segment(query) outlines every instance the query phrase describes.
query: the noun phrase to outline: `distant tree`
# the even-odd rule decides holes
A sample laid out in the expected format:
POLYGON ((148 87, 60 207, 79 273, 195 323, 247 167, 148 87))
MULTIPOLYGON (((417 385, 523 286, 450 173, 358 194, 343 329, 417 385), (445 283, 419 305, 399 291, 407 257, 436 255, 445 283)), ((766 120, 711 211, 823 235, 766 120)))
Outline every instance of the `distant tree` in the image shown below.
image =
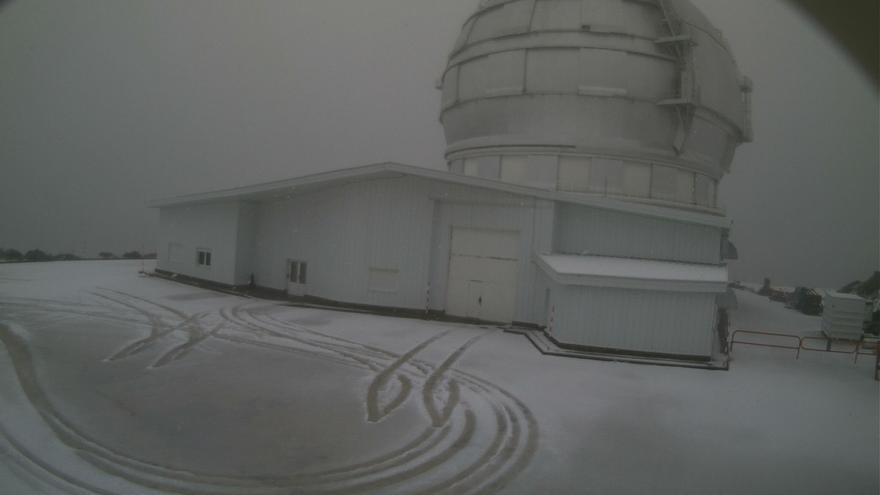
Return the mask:
POLYGON ((105 252, 101 252, 98 254, 101 259, 111 259, 115 258, 115 255, 111 252, 103 251, 105 252))
POLYGON ((142 254, 137 251, 131 251, 123 253, 123 257, 125 259, 142 259, 142 254))
POLYGON ((54 256, 54 259, 58 261, 72 261, 81 259, 81 258, 73 254, 69 253, 61 253, 54 256))
POLYGON ((13 249, 0 249, 0 259, 3 259, 13 261, 18 261, 22 259, 22 254, 20 251, 13 249))
POLYGON ((38 249, 33 249, 26 252, 23 258, 28 261, 50 261, 52 258, 52 256, 38 249))
POLYGON ((142 259, 150 260, 154 260, 157 259, 157 253, 145 253, 144 255, 143 253, 142 259))

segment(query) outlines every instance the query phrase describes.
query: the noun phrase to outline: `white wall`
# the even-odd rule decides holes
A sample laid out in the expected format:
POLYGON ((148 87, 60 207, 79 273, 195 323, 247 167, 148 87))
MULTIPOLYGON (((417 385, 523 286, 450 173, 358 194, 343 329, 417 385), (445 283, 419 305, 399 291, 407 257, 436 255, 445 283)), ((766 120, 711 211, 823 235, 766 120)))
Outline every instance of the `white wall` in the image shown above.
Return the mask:
POLYGON ((718 228, 592 208, 569 204, 560 204, 557 215, 555 245, 556 252, 567 254, 585 254, 711 264, 721 264, 721 244, 722 230, 718 228))
POLYGON ((291 259, 308 262, 307 294, 341 302, 421 309, 425 307, 434 201, 429 198, 428 182, 409 177, 396 179, 371 180, 319 190, 281 201, 261 204, 258 209, 255 273, 257 285, 282 290, 286 288, 287 261, 291 259), (370 290, 370 268, 386 272, 398 270, 396 291, 385 282, 380 290, 370 290))
POLYGON ((552 245, 553 203, 508 194, 410 177, 367 181, 324 189, 281 201, 261 204, 258 209, 255 272, 257 285, 282 290, 286 288, 286 264, 288 259, 308 262, 308 295, 349 303, 418 309, 445 310, 451 232, 453 227, 515 231, 520 233, 520 269, 517 289, 516 320, 534 322, 532 287, 537 271, 532 259, 533 252, 550 252, 552 245), (398 271, 396 290, 390 290, 388 271, 398 271), (381 290, 376 290, 377 275, 382 279, 381 290))
POLYGON ((553 335, 559 342, 584 346, 645 352, 707 357, 711 355, 715 338, 716 306, 716 294, 648 291, 559 285, 551 282, 551 305, 555 307, 553 335))
POLYGON ((538 323, 534 310, 534 281, 539 269, 532 260, 534 252, 550 252, 552 243, 553 215, 554 207, 552 202, 538 200, 462 187, 453 187, 438 185, 435 195, 438 199, 435 219, 431 277, 431 309, 444 310, 446 303, 451 234, 453 227, 510 231, 519 232, 519 268, 515 320, 521 322, 538 323))
POLYGON ((251 276, 255 271, 254 265, 256 256, 255 241, 256 243, 258 215, 258 203, 242 202, 239 207, 236 240, 237 254, 236 258, 235 285, 244 285, 248 283, 251 276))
POLYGON ((160 221, 157 265, 159 269, 229 285, 236 285, 236 251, 240 206, 238 202, 224 202, 196 205, 164 208, 160 209, 160 221), (199 248, 209 249, 212 254, 212 263, 210 267, 198 266, 197 261, 197 252, 199 248), (169 248, 173 243, 177 246, 173 254, 169 248))

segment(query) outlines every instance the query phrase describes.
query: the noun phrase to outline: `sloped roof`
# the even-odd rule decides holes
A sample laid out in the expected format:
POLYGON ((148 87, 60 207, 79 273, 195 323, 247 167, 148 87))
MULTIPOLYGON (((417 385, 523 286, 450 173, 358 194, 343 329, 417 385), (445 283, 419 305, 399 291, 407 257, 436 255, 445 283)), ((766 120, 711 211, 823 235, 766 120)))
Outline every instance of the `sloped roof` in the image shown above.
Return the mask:
POLYGON ((147 205, 153 208, 163 208, 233 200, 246 201, 266 201, 315 189, 365 180, 409 176, 498 191, 541 199, 564 202, 640 215, 729 229, 731 221, 720 215, 613 199, 601 196, 550 190, 518 185, 495 180, 469 176, 438 170, 390 162, 374 164, 314 174, 278 181, 149 201, 147 205))
POLYGON ((613 288, 691 292, 700 292, 723 293, 727 291, 728 271, 726 265, 710 265, 596 256, 545 254, 537 256, 538 265, 556 282, 563 285, 576 285, 613 288))

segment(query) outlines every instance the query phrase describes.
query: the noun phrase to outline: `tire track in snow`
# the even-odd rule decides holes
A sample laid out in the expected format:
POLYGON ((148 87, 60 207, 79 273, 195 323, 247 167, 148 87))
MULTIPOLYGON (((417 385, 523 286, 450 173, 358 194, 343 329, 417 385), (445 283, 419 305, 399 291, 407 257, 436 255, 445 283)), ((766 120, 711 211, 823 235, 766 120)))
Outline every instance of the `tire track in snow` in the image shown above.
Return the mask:
POLYGON ((423 403, 427 412, 431 418, 433 426, 439 427, 445 424, 449 419, 454 408, 458 405, 460 398, 460 391, 457 380, 447 380, 449 392, 443 408, 437 407, 437 392, 438 386, 444 378, 445 375, 456 361, 463 355, 465 351, 485 335, 479 335, 472 338, 459 348, 442 363, 434 371, 427 379, 422 390, 423 394, 423 403))
POLYGON ((191 335, 188 341, 171 349, 166 352, 155 361, 151 368, 159 368, 166 365, 183 358, 187 355, 198 345, 209 338, 214 337, 223 327, 225 323, 220 323, 209 331, 200 335, 196 336, 191 335))
MULTIPOLYGON (((470 482, 468 486, 478 486, 485 483, 485 490, 496 491, 506 485, 507 480, 524 467, 534 454, 537 442, 537 423, 524 404, 506 391, 491 384, 482 383, 475 377, 465 374, 463 379, 469 382, 471 390, 481 394, 496 393, 502 396, 503 400, 513 400, 514 406, 494 409, 499 432, 488 451, 481 457, 480 461, 470 467, 466 472, 475 473, 482 470, 487 477, 498 473, 498 478, 491 483, 470 482), (508 422, 513 425, 511 429, 512 440, 503 441, 508 422), (526 431, 525 445, 520 445, 523 424, 526 431), (512 462, 511 469, 504 469, 505 462, 512 462), (492 388, 498 389, 493 393, 492 388)), ((459 348, 427 378, 431 382, 423 390, 427 410, 435 412, 431 415, 435 425, 444 423, 453 408, 446 407, 441 414, 434 404, 435 391, 443 376, 468 348, 486 334, 473 338, 459 348)), ((457 391, 457 380, 450 380, 450 385, 457 391)), ((464 476, 448 485, 454 485, 468 476, 464 476)), ((463 486, 456 486, 454 490, 460 490, 463 486)), ((432 489, 442 489, 440 486, 432 489)))
POLYGON ((366 403, 369 422, 376 422, 380 421, 393 411, 406 400, 406 396, 401 392, 391 401, 384 408, 380 407, 382 392, 386 390, 390 378, 396 374, 400 368, 406 364, 417 354, 433 343, 449 334, 451 330, 435 335, 424 341, 402 355, 379 373, 375 377, 368 387, 366 403))
MULTIPOLYGON (((236 306, 219 311, 225 322, 207 331, 199 324, 198 330, 189 329, 190 340, 165 352, 153 366, 160 366, 181 359, 209 336, 236 344, 253 345, 333 360, 347 366, 372 370, 376 374, 371 384, 378 409, 378 397, 396 377, 398 392, 391 402, 379 412, 385 417, 399 407, 415 388, 421 391, 423 404, 431 420, 431 425, 402 447, 362 462, 315 472, 276 477, 227 476, 209 473, 197 473, 132 458, 101 446, 74 428, 38 394, 27 395, 62 441, 102 470, 141 485, 168 492, 201 495, 228 493, 320 493, 325 494, 380 493, 401 488, 427 474, 439 472, 455 458, 456 473, 446 473, 423 493, 487 493, 501 489, 527 465, 535 451, 537 440, 537 424, 525 405, 508 392, 480 378, 455 369, 454 365, 467 350, 486 334, 471 338, 436 367, 417 359, 415 355, 452 331, 434 336, 403 355, 314 331, 236 306), (477 457, 471 448, 476 437, 490 436, 477 457), (487 417, 473 408, 478 402, 492 412, 487 417), (443 406, 438 405, 438 397, 447 392, 443 406)), ((105 299, 134 311, 160 328, 155 340, 190 323, 198 323, 204 315, 189 315, 122 292, 127 301, 103 295, 105 299), (152 308, 186 320, 169 327, 152 308), (148 303, 150 310, 133 301, 148 303)), ((38 382, 23 380, 20 372, 19 379, 25 389, 39 389, 38 382)), ((28 363, 13 359, 17 371, 28 363)))

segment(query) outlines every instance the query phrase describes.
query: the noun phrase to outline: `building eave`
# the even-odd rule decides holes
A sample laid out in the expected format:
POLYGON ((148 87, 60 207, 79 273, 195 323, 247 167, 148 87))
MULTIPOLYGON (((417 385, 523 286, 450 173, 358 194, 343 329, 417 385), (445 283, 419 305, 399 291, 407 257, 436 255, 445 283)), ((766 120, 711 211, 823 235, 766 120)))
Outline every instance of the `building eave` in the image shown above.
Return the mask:
MULTIPOLYGON (((637 269, 640 264, 669 265, 674 271, 676 266, 688 271, 696 270, 712 272, 711 277, 649 276, 643 276, 647 271, 642 269, 617 272, 577 271, 561 270, 551 262, 552 255, 537 255, 533 258, 540 269, 553 281, 560 285, 674 292, 688 292, 722 294, 727 292, 727 266, 705 266, 690 264, 641 260, 627 260, 616 258, 605 259, 628 264, 637 269)), ((602 257, 590 256, 554 256, 570 258, 599 259, 602 257)))
POLYGON ((625 201, 604 197, 593 197, 575 193, 549 190, 507 183, 495 180, 462 175, 449 172, 391 162, 380 163, 325 172, 277 181, 234 188, 149 201, 146 206, 153 208, 177 207, 223 201, 262 201, 290 196, 305 188, 398 176, 408 176, 497 191, 551 201, 570 203, 597 208, 725 229, 731 226, 730 220, 720 215, 625 201))

